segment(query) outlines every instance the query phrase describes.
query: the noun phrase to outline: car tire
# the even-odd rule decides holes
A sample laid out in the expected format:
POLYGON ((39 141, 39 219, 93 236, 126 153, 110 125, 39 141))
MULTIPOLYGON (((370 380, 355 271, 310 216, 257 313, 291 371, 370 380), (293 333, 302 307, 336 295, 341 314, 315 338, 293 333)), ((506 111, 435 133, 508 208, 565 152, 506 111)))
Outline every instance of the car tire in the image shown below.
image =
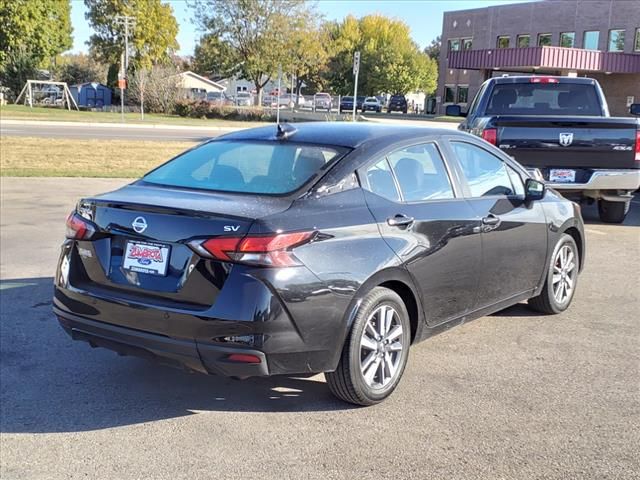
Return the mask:
POLYGON ((552 253, 543 289, 539 295, 528 300, 528 305, 536 311, 547 314, 557 314, 563 312, 570 306, 576 289, 579 273, 580 258, 578 249, 575 241, 569 234, 562 234, 552 253))
POLYGON ((602 199, 598 201, 598 208, 600 220, 607 223, 622 223, 626 217, 630 207, 630 201, 607 201, 602 199))
POLYGON ((336 371, 324 373, 329 388, 334 395, 345 402, 363 406, 373 405, 386 399, 397 387, 406 366, 411 338, 411 327, 407 309, 400 296, 388 288, 376 287, 367 294, 359 307, 344 346, 336 371))

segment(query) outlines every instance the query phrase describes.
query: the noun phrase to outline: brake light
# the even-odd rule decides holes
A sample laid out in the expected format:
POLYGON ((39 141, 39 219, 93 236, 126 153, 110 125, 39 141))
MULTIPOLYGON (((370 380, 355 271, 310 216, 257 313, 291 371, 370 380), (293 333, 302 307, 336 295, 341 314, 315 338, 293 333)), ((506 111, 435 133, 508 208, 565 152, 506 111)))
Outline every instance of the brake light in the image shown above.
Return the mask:
POLYGON ((250 354, 230 354, 227 358, 228 361, 243 363, 260 364, 262 360, 258 356, 250 354))
POLYGON ((636 133, 635 153, 635 160, 636 162, 640 162, 640 131, 639 129, 636 133))
POLYGON ((224 261, 230 261, 255 265, 273 267, 285 267, 301 265, 291 250, 296 247, 309 242, 313 239, 315 232, 296 232, 266 236, 247 236, 243 238, 235 237, 217 237, 201 241, 190 242, 190 246, 199 253, 209 257, 224 261))
POLYGON ((559 83, 559 79, 551 77, 530 77, 530 83, 550 84, 551 83, 559 83))
POLYGON ((490 143, 495 146, 496 144, 497 146, 497 129, 493 128, 488 128, 483 130, 481 135, 484 140, 490 143))
POLYGON ((73 212, 67 217, 66 224, 66 237, 70 239, 82 240, 86 240, 91 238, 95 232, 95 228, 85 219, 75 212, 73 212))

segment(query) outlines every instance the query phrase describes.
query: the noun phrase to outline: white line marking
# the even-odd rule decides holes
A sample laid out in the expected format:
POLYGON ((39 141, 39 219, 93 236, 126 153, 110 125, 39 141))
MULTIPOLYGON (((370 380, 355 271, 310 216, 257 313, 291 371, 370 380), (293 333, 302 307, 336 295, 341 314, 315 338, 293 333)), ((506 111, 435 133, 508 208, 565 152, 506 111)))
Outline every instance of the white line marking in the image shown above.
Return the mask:
POLYGON ((607 233, 596 230, 590 229, 585 229, 586 232, 595 234, 600 235, 608 235, 607 233))

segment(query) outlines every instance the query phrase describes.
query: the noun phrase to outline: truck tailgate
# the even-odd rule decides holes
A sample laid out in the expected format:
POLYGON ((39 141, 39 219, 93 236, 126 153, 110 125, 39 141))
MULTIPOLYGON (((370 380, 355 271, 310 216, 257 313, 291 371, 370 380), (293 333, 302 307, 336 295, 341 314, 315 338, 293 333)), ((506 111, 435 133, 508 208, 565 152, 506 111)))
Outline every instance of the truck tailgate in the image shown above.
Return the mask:
POLYGON ((640 163, 635 161, 635 144, 640 122, 632 118, 575 117, 545 116, 495 116, 490 123, 497 129, 498 146, 523 165, 529 167, 550 167, 616 169, 640 168, 640 163))

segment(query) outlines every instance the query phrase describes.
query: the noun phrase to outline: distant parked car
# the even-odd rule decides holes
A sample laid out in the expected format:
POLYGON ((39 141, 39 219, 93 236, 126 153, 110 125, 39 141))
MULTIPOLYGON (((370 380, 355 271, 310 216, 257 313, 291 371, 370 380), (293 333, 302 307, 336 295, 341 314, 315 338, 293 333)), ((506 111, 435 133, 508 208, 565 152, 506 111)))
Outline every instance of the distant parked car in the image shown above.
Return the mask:
POLYGON ((321 110, 331 111, 332 107, 332 97, 327 93, 316 93, 314 96, 313 107, 314 111, 321 110))
POLYGON ((390 99, 387 109, 388 112, 398 111, 407 114, 408 106, 406 98, 404 95, 393 95, 390 99))
POLYGON ((235 99, 235 105, 238 106, 252 106, 254 102, 253 100, 253 96, 249 92, 241 91, 236 94, 235 99))
POLYGON ((354 101, 354 97, 352 96, 345 96, 341 98, 339 106, 339 113, 348 112, 349 112, 353 111, 354 101))
POLYGON ((364 101, 362 106, 362 110, 363 112, 370 111, 381 112, 382 108, 382 105, 378 98, 374 97, 366 97, 364 101))
POLYGON ((208 92, 206 98, 208 102, 218 105, 223 106, 229 105, 233 103, 231 99, 223 92, 208 92))

